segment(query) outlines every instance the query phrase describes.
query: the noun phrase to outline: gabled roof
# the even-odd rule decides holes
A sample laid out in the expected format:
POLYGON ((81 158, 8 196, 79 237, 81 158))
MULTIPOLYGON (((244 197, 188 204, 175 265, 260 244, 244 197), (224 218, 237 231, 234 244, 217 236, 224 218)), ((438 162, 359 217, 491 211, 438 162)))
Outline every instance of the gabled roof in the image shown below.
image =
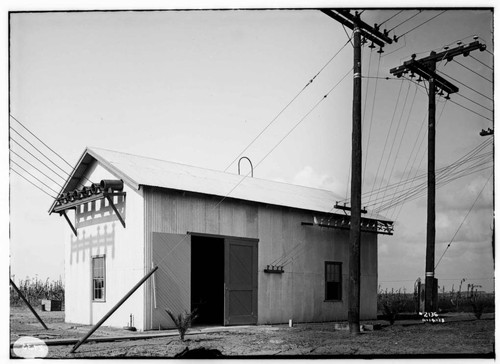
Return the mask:
MULTIPOLYGON (((150 186, 205 194, 238 199, 262 203, 327 213, 337 212, 332 210, 335 202, 343 199, 329 191, 267 180, 202 168, 151 158, 97 148, 87 148, 83 154, 70 177, 64 186, 62 192, 67 192, 76 189, 88 167, 95 159, 105 168, 122 180, 132 188, 138 189, 142 186, 150 186)), ((54 209, 55 202, 49 211, 50 214, 54 209)), ((368 218, 377 219, 377 217, 364 215, 368 218)))

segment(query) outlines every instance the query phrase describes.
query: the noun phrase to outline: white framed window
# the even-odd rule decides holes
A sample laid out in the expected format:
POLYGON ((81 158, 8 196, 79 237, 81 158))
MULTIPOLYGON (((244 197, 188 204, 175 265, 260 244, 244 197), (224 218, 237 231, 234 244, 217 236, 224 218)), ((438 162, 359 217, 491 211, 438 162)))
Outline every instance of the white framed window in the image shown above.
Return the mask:
POLYGON ((105 255, 101 255, 92 257, 92 283, 93 293, 92 295, 93 301, 105 301, 105 291, 106 285, 105 278, 106 280, 105 271, 105 255))

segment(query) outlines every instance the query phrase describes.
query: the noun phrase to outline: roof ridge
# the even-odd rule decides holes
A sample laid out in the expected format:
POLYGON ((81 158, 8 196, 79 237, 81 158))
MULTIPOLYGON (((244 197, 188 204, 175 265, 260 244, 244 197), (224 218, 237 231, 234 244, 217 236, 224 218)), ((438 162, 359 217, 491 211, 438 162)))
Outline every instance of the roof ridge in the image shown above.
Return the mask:
MULTIPOLYGON (((147 159, 184 166, 191 168, 198 168, 202 170, 212 171, 220 174, 229 175, 237 177, 242 177, 242 179, 246 179, 249 175, 241 175, 233 173, 215 169, 203 167, 172 161, 151 157, 140 155, 103 148, 95 147, 87 147, 87 149, 96 151, 103 150, 109 152, 116 153, 124 155, 129 155, 135 157, 147 159)), ((341 198, 332 191, 326 189, 302 185, 262 178, 256 177, 250 177, 250 178, 262 181, 270 182, 290 186, 295 186, 308 189, 315 190, 324 191, 330 193, 336 197, 341 198)))

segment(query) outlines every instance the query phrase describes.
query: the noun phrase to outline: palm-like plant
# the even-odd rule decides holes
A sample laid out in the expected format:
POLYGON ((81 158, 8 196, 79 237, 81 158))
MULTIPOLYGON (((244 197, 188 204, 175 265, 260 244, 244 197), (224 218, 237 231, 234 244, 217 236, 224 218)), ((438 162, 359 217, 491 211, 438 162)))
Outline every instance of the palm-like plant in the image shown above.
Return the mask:
POLYGON ((191 326, 192 322, 198 317, 196 313, 196 309, 191 312, 185 311, 183 313, 179 313, 176 317, 170 310, 166 310, 166 311, 174 323, 179 333, 181 341, 184 341, 185 334, 191 326))

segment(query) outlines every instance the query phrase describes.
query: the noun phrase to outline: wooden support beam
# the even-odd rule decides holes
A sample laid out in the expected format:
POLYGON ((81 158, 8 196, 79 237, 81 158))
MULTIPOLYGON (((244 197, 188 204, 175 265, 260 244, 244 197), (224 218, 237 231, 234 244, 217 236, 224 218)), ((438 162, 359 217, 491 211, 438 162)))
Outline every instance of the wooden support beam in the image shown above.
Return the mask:
POLYGON ((75 236, 79 236, 77 234, 77 230, 72 223, 66 213, 66 210, 64 210, 60 212, 60 215, 63 215, 70 226, 72 230, 75 235, 75 236))
POLYGON ((113 201, 113 196, 117 194, 108 193, 104 193, 104 195, 108 200, 111 206, 115 212, 123 227, 126 228, 126 226, 125 222, 115 205, 113 201))

